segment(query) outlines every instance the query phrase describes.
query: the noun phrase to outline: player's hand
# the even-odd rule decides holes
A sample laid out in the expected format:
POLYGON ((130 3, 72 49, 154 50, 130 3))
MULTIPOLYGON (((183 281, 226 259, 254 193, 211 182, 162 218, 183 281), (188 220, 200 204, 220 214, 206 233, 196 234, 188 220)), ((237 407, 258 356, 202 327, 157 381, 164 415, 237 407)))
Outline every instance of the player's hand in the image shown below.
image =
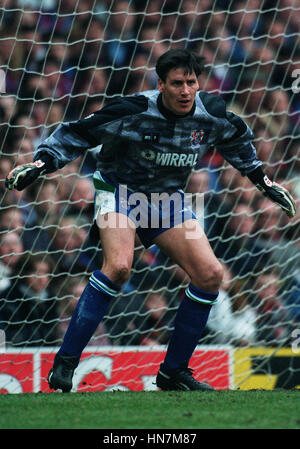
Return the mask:
POLYGON ((15 189, 21 191, 32 183, 36 180, 42 175, 46 172, 45 162, 39 160, 37 161, 17 166, 12 170, 10 172, 7 176, 5 182, 6 187, 10 190, 15 189))
POLYGON ((266 176, 264 180, 266 185, 258 184, 255 186, 268 198, 272 201, 280 206, 283 211, 287 214, 289 218, 293 218, 296 214, 296 206, 294 201, 289 191, 284 188, 276 183, 270 181, 266 176))

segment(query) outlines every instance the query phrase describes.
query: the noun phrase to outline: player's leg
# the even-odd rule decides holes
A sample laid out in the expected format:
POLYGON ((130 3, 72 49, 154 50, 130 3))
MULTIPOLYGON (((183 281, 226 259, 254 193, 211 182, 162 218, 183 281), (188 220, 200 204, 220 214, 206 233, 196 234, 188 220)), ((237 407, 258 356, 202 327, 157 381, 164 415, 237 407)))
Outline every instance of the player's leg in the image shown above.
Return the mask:
POLYGON ((101 270, 96 270, 91 276, 87 285, 80 298, 72 316, 71 321, 66 333, 62 344, 55 358, 53 369, 49 373, 49 382, 50 388, 61 389, 64 391, 70 391, 72 387, 72 377, 75 369, 79 362, 82 352, 90 340, 106 312, 111 301, 119 292, 122 285, 129 277, 134 253, 135 229, 127 216, 113 212, 108 214, 111 224, 102 227, 101 222, 97 221, 100 231, 100 236, 103 253, 103 264, 101 270))
POLYGON ((216 257, 212 249, 204 231, 197 220, 191 219, 162 233, 154 239, 154 243, 169 257, 187 273, 191 280, 192 285, 207 292, 217 293, 221 283, 223 275, 223 267, 216 257))
POLYGON ((157 378, 157 386, 166 390, 182 389, 193 390, 202 390, 211 389, 208 385, 197 382, 192 376, 190 371, 187 367, 190 359, 206 326, 210 310, 217 297, 223 274, 222 266, 213 253, 206 236, 198 222, 194 220, 189 220, 178 227, 172 228, 159 235, 155 240, 156 245, 163 251, 176 263, 184 269, 191 279, 185 295, 178 309, 175 321, 174 331, 171 337, 165 359, 159 371, 157 378), (194 221, 194 227, 192 231, 191 227, 194 221))
POLYGON ((111 220, 108 226, 104 215, 103 221, 98 221, 98 227, 99 227, 103 261, 101 271, 105 275, 113 282, 121 286, 127 281, 130 275, 134 254, 135 238, 136 230, 134 224, 126 215, 117 213, 111 213, 110 216, 111 220))

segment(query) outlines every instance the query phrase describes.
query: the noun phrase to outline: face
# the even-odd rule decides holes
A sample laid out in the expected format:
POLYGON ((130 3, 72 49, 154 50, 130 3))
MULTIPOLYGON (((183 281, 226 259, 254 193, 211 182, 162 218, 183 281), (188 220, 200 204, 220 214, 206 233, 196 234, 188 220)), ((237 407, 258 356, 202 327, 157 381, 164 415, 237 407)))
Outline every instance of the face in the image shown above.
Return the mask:
POLYGON ((162 296, 158 294, 151 294, 148 298, 146 304, 146 308, 151 311, 151 316, 156 319, 159 319, 165 314, 166 310, 166 302, 163 296, 162 296))
POLYGON ((257 289, 258 289, 257 293, 259 297, 265 299, 265 300, 273 298, 277 296, 279 288, 278 283, 278 277, 275 275, 270 274, 266 274, 260 276, 257 283, 257 289))
POLYGON ((24 225, 23 215, 22 215, 21 211, 14 209, 10 210, 8 209, 6 213, 3 216, 1 222, 1 228, 7 230, 13 230, 19 234, 21 234, 23 229, 24 225))
POLYGON ((233 212, 234 212, 230 220, 231 229, 235 230, 236 234, 243 235, 245 234, 247 236, 252 234, 255 227, 255 219, 253 216, 254 212, 252 208, 242 204, 236 207, 233 212))
POLYGON ((3 236, 0 246, 0 250, 1 262, 12 267, 16 264, 24 250, 22 242, 19 236, 16 232, 11 232, 3 236))
POLYGON ((176 69, 171 69, 168 74, 165 82, 159 78, 158 83, 158 88, 162 95, 162 99, 164 106, 176 115, 187 115, 192 109, 197 91, 199 88, 198 80, 195 73, 185 73, 184 68, 178 68, 176 69))
POLYGON ((49 280, 49 276, 50 268, 46 262, 40 261, 42 262, 37 262, 35 266, 35 271, 30 277, 26 278, 26 281, 28 285, 33 291, 38 293, 39 292, 43 291, 47 287, 49 280))

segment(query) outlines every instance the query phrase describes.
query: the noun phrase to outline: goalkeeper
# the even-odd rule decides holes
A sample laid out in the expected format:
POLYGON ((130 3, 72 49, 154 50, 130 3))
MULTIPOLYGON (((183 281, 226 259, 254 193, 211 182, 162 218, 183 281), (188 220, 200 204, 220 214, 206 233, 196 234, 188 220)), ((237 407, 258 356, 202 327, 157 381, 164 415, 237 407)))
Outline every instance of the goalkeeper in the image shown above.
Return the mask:
POLYGON ((294 201, 288 191, 269 180, 263 171, 252 142, 253 134, 241 118, 228 111, 222 98, 199 90, 198 78, 203 68, 201 57, 185 49, 175 49, 165 53, 157 60, 158 89, 126 97, 115 98, 102 109, 85 118, 73 123, 62 123, 35 151, 34 162, 16 167, 7 175, 6 188, 22 190, 44 174, 54 172, 92 148, 102 144, 94 174, 95 196, 95 220, 98 225, 103 254, 103 266, 93 273, 79 301, 48 376, 49 387, 67 392, 72 389, 72 377, 83 351, 106 312, 110 303, 120 291, 122 286, 129 278, 133 259, 135 238, 137 232, 145 247, 155 244, 188 274, 191 281, 177 312, 173 331, 164 360, 157 374, 156 383, 161 390, 212 390, 210 385, 196 381, 188 364, 206 324, 212 306, 217 300, 223 273, 222 265, 216 258, 204 233, 193 212, 185 206, 183 190, 191 170, 210 147, 214 146, 229 163, 252 181, 263 194, 280 206, 290 218, 296 214, 294 201), (144 222, 142 226, 131 213, 133 202, 129 197, 141 192, 147 200, 144 213, 157 212, 158 225, 144 222), (169 194, 178 193, 183 200, 167 211, 161 207, 155 208, 150 201, 151 193, 163 193, 169 194), (166 212, 169 216, 169 225, 165 225, 166 212), (120 186, 126 186, 126 192, 121 193, 120 186), (186 238, 192 229, 194 238, 186 238))

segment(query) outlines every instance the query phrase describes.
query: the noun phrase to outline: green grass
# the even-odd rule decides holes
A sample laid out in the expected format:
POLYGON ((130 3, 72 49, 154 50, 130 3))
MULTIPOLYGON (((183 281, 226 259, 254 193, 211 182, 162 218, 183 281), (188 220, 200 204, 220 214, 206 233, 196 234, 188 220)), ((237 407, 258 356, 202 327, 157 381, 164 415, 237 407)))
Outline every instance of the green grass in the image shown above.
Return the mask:
POLYGON ((125 392, 121 391, 109 392, 84 393, 18 394, 14 395, 0 394, 0 429, 181 429, 300 429, 300 391, 295 390, 291 391, 276 390, 274 391, 233 391, 197 392, 125 392))

